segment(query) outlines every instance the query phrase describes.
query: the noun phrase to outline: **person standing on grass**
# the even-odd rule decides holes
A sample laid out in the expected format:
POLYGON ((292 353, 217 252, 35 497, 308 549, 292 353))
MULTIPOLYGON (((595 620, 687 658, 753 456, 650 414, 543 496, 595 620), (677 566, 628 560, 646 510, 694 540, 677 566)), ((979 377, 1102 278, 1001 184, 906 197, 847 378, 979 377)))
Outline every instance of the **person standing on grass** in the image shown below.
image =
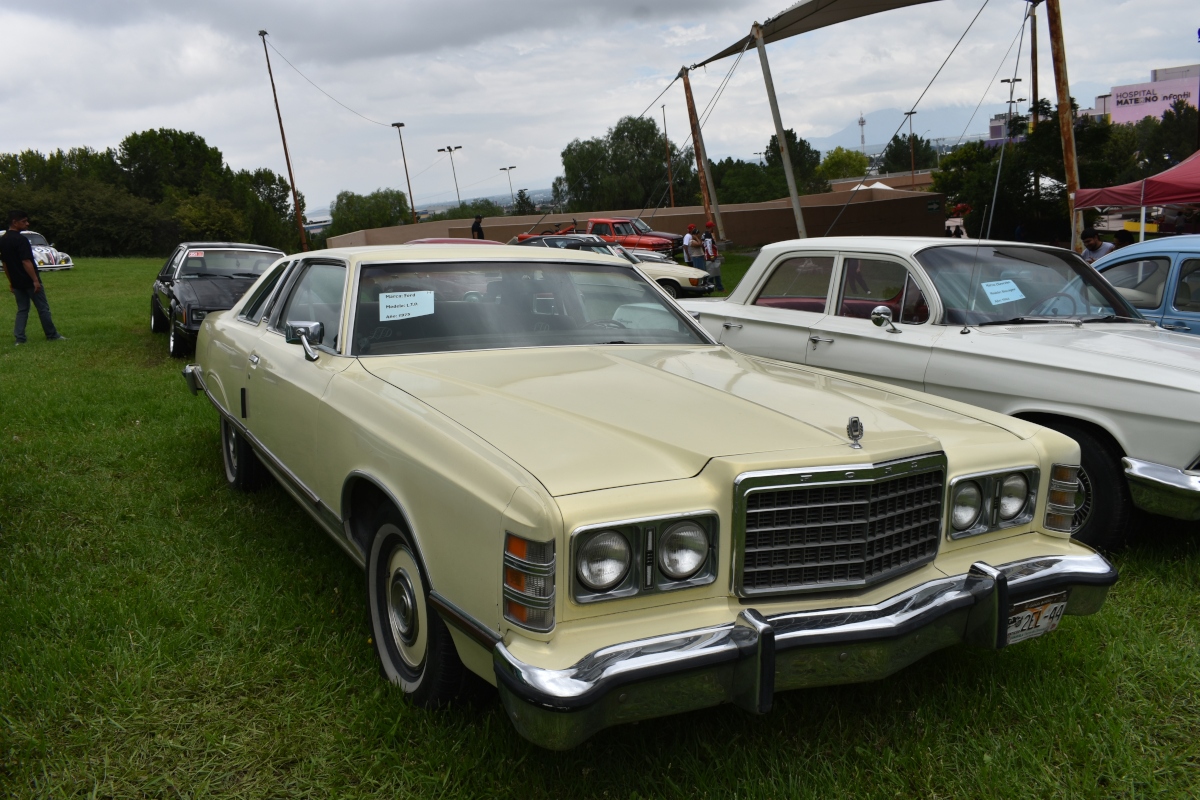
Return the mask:
POLYGON ((689 264, 695 268, 703 271, 707 271, 703 244, 695 224, 689 224, 683 240, 683 247, 689 264))
POLYGON ((715 279, 715 289, 719 292, 725 292, 722 280, 721 271, 723 260, 718 251, 714 234, 714 222, 709 220, 706 224, 706 229, 702 237, 702 243, 705 255, 707 273, 715 279))
POLYGON ((31 303, 37 310, 40 322, 47 340, 52 341, 66 339, 55 328, 44 289, 40 279, 29 240, 21 233, 29 227, 28 214, 22 211, 11 211, 8 216, 8 229, 0 239, 0 258, 10 286, 10 292, 15 296, 17 307, 14 328, 14 334, 17 346, 27 343, 25 331, 31 303))

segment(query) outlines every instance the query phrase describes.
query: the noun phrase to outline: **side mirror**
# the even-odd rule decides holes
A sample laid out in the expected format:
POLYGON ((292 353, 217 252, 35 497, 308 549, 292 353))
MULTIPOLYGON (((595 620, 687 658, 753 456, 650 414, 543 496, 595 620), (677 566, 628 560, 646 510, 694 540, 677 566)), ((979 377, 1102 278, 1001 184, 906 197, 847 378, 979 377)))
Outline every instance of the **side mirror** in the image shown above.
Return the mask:
POLYGON ((321 344, 324 332, 322 323, 313 321, 303 321, 285 325, 285 339, 288 344, 299 344, 303 347, 307 361, 316 361, 319 357, 319 353, 313 348, 313 344, 321 344))
POLYGON ((885 306, 881 305, 874 308, 871 313, 871 321, 877 327, 884 327, 886 324, 888 333, 902 333, 899 329, 894 326, 891 310, 885 306))

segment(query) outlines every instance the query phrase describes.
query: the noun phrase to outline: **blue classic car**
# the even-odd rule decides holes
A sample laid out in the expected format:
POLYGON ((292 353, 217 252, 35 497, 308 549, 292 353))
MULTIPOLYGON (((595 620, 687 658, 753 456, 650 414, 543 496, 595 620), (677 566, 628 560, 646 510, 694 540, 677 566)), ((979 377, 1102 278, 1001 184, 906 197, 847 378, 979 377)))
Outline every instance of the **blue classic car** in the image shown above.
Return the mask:
POLYGON ((1117 250, 1097 261, 1094 266, 1145 318, 1155 320, 1164 328, 1181 333, 1200 334, 1200 235, 1182 235, 1149 240, 1117 250))

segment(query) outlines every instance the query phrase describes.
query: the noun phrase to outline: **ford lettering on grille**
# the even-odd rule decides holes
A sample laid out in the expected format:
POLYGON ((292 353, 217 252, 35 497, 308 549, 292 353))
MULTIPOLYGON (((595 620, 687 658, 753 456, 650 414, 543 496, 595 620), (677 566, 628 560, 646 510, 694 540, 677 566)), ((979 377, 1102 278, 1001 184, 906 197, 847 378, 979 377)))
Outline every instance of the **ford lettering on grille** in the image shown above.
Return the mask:
POLYGON ((941 535, 945 486, 945 457, 940 453, 870 466, 794 472, 751 473, 740 477, 735 495, 735 524, 736 592, 742 596, 849 589, 868 586, 919 567, 935 558, 941 535))

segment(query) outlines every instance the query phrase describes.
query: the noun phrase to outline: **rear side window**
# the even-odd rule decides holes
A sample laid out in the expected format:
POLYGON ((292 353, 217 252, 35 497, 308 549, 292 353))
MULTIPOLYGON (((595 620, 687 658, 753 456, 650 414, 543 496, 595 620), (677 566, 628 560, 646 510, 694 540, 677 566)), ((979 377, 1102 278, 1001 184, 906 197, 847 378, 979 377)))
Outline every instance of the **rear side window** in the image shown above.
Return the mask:
POLYGON ((1105 270, 1102 274, 1136 309, 1156 309, 1161 306, 1165 288, 1170 269, 1170 259, 1163 257, 1139 259, 1119 264, 1105 270))
POLYGON ((1191 259, 1183 263, 1173 305, 1178 311, 1193 312, 1200 312, 1200 259, 1191 259))
POLYGON ((824 312, 835 260, 832 256, 805 256, 785 259, 777 265, 754 303, 756 305, 819 313, 824 312))
POLYGON ((257 325, 265 315, 265 304, 275 289, 290 263, 285 261, 275 267, 264 281, 260 283, 246 303, 238 318, 246 322, 257 325))

